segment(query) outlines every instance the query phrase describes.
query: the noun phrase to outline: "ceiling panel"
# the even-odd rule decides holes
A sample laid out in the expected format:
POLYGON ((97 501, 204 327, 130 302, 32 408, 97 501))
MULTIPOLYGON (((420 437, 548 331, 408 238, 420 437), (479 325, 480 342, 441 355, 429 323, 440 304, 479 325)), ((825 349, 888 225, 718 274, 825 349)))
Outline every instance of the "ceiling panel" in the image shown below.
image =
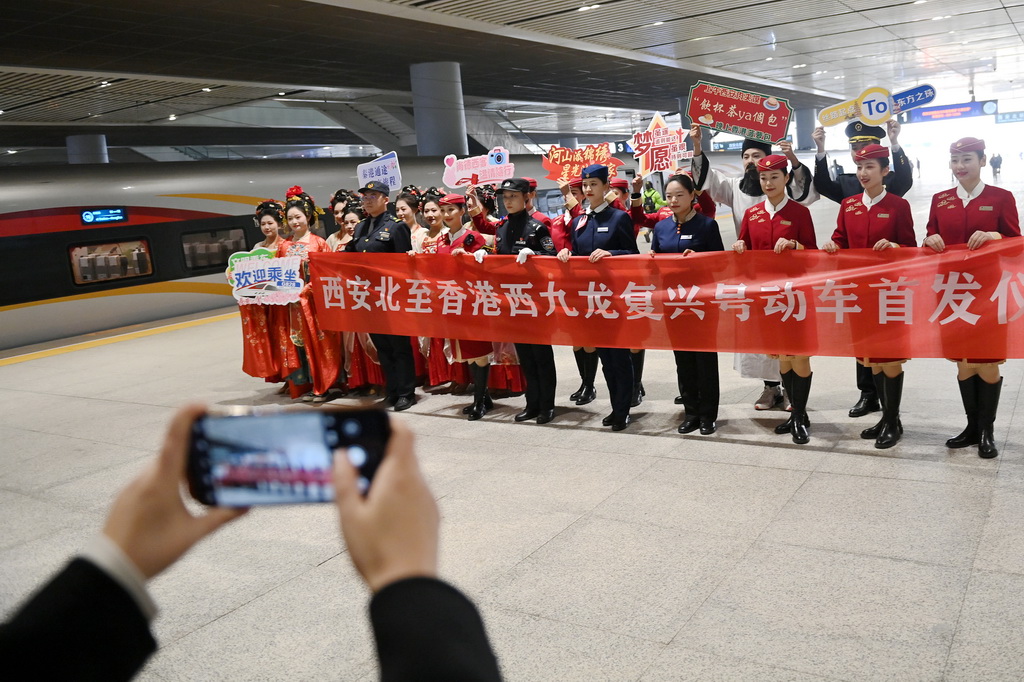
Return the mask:
POLYGON ((1002 9, 999 0, 931 0, 921 5, 913 3, 892 5, 864 11, 863 14, 880 25, 886 25, 920 21, 948 15, 953 16, 966 13, 1002 9))
MULTIPOLYGON (((716 13, 709 18, 719 25, 729 26, 732 31, 769 27, 773 27, 781 21, 786 23, 847 14, 852 17, 856 17, 847 7, 837 0, 818 0, 811 2, 804 0, 780 0, 776 2, 767 2, 734 9, 730 9, 716 13)), ((813 35, 812 28, 808 27, 808 35, 813 35)))

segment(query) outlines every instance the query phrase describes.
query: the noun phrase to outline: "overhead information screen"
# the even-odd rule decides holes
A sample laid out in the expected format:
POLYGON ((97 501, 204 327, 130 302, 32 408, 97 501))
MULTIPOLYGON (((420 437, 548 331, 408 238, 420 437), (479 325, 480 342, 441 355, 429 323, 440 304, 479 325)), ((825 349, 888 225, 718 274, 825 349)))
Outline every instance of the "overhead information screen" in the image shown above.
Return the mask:
POLYGON ((84 210, 81 213, 81 220, 83 225, 95 225, 109 223, 115 223, 126 222, 128 218, 127 210, 121 206, 117 208, 100 208, 84 210))

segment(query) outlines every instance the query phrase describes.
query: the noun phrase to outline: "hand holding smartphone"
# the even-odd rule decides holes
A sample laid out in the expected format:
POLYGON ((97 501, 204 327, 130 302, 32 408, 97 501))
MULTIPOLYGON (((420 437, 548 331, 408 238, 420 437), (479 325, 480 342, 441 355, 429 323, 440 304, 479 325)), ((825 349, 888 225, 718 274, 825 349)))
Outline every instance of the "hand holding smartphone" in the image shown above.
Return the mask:
POLYGON ((228 507, 246 507, 258 505, 334 502, 333 459, 335 450, 343 450, 358 473, 358 488, 365 494, 385 452, 391 431, 387 413, 378 409, 358 410, 342 409, 246 410, 224 415, 206 414, 192 424, 187 473, 190 494, 205 505, 228 507))

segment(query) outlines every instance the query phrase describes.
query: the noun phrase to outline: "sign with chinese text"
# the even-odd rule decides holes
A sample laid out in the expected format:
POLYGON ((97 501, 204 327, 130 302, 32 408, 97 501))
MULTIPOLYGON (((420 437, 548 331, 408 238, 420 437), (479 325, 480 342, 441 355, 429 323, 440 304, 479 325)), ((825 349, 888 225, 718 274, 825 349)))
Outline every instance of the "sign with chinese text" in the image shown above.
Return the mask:
POLYGON ((593 263, 579 256, 564 264, 552 257, 532 257, 522 266, 511 256, 490 256, 480 265, 470 258, 409 258, 402 254, 377 254, 372 258, 343 253, 310 253, 314 302, 324 329, 560 345, 868 357, 1023 358, 1024 350, 1024 239, 1005 239, 972 251, 957 245, 940 254, 924 248, 843 250, 833 256, 817 250, 700 253, 685 256, 618 256, 593 263))
POLYGON ((1014 112, 1001 112, 996 114, 995 123, 1003 123, 1024 122, 1024 111, 1018 111, 1014 112))
POLYGON ((690 90, 687 114, 692 122, 712 129, 766 142, 776 143, 786 136, 792 111, 789 102, 785 99, 713 84, 699 80, 690 90))
POLYGON ((385 183, 394 191, 402 188, 402 178, 397 152, 392 151, 369 162, 357 165, 357 176, 361 187, 374 180, 385 183))
POLYGON ((579 178, 583 168, 593 164, 600 164, 609 167, 609 177, 616 177, 618 167, 625 163, 612 155, 611 145, 616 143, 602 143, 597 145, 589 145, 575 149, 556 146, 550 147, 547 155, 542 157, 542 167, 549 172, 545 177, 557 181, 567 181, 573 178, 579 178))
POLYGON ((668 171, 677 168, 679 160, 692 158, 694 152, 687 150, 685 139, 690 132, 682 129, 670 129, 660 113, 656 113, 646 131, 634 134, 631 145, 634 150, 634 156, 639 162, 639 175, 645 177, 655 172, 668 171))
POLYGON ((505 179, 515 177, 515 166, 510 160, 509 151, 502 147, 495 147, 487 154, 459 159, 454 155, 449 155, 444 158, 444 165, 443 184, 449 187, 494 183, 498 184, 505 179))
POLYGON ((893 114, 905 112, 915 108, 926 106, 932 102, 936 96, 935 90, 931 85, 923 84, 892 95, 893 107, 893 114))
POLYGON ((262 248, 258 248, 245 252, 236 252, 229 257, 229 264, 226 272, 228 280, 232 287, 232 294, 240 305, 262 304, 267 305, 283 305, 298 301, 304 283, 300 274, 301 260, 300 256, 277 257, 274 251, 262 248))
POLYGON ((994 115, 998 113, 998 101, 990 100, 921 108, 910 111, 908 122, 912 123, 943 120, 947 120, 988 115, 994 115))
POLYGON ((109 208, 89 209, 81 211, 81 221, 83 225, 96 225, 110 223, 126 222, 128 218, 127 210, 121 206, 117 208, 109 208))
POLYGON ((873 86, 866 89, 856 98, 825 108, 818 113, 818 122, 825 127, 834 126, 851 120, 858 119, 868 125, 878 126, 889 120, 893 114, 892 98, 888 90, 877 86, 873 86))

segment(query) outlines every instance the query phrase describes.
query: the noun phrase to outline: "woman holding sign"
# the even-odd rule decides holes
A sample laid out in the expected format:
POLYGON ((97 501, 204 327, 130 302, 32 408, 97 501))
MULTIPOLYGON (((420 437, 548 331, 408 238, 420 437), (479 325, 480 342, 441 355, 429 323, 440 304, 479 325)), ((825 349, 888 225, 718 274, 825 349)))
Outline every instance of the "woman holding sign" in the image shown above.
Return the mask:
MULTIPOLYGON (((786 196, 786 188, 790 179, 787 156, 771 155, 757 160, 756 165, 760 187, 766 197, 764 201, 747 209, 741 223, 739 238, 731 248, 741 255, 746 249, 771 250, 782 255, 786 250, 816 249, 814 228, 809 209, 786 196)), ((775 427, 776 434, 790 433, 795 444, 809 443, 809 422, 807 406, 812 377, 809 355, 780 354, 770 356, 777 358, 784 387, 792 405, 791 415, 786 422, 775 427)))
POLYGON ((300 362, 299 367, 289 367, 289 380, 293 383, 313 383, 313 391, 303 396, 303 402, 322 403, 328 400, 327 393, 338 378, 341 363, 340 350, 340 339, 338 333, 321 329, 316 318, 309 281, 308 259, 311 252, 329 252, 330 248, 324 239, 311 233, 311 226, 318 224, 318 215, 323 212, 316 207, 312 197, 306 193, 298 186, 294 186, 287 191, 286 219, 291 230, 291 240, 281 244, 278 250, 278 257, 299 256, 302 260, 301 273, 305 282, 299 301, 288 305, 290 337, 296 349, 300 362))
MULTIPOLYGON (((956 188, 937 193, 933 196, 924 245, 941 254, 947 245, 966 244, 969 250, 981 249, 988 241, 1021 236, 1015 199, 1010 191, 986 185, 981 179, 981 170, 986 164, 984 140, 968 137, 953 143, 950 148, 950 169, 959 181, 956 188)), ((956 358, 960 392, 967 419, 967 426, 960 434, 947 440, 945 446, 956 449, 977 445, 980 458, 993 458, 999 455, 994 439, 993 429, 1002 383, 999 367, 1005 359, 956 358)))

